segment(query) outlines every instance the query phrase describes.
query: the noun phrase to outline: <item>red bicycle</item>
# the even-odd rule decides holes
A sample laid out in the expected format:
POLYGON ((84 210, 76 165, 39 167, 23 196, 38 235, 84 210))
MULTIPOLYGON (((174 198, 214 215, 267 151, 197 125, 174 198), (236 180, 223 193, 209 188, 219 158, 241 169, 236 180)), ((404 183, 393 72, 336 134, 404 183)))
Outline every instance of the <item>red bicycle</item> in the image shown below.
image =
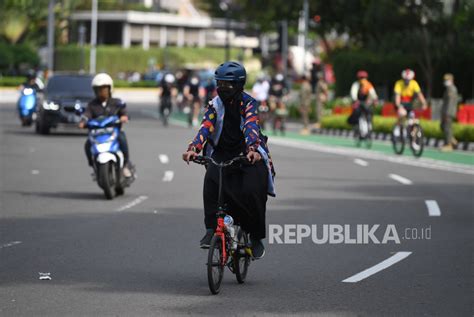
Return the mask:
POLYGON ((253 258, 249 240, 249 235, 237 224, 227 221, 233 219, 227 214, 226 205, 223 201, 222 192, 222 169, 238 163, 244 164, 244 162, 248 163, 248 159, 244 156, 239 156, 226 162, 218 163, 212 158, 204 156, 198 156, 193 161, 198 164, 205 165, 213 164, 218 168, 219 180, 217 222, 217 228, 211 241, 208 253, 207 269, 208 283, 212 294, 218 294, 219 292, 224 273, 224 268, 227 266, 231 272, 235 274, 238 283, 242 284, 245 280, 250 262, 253 258))

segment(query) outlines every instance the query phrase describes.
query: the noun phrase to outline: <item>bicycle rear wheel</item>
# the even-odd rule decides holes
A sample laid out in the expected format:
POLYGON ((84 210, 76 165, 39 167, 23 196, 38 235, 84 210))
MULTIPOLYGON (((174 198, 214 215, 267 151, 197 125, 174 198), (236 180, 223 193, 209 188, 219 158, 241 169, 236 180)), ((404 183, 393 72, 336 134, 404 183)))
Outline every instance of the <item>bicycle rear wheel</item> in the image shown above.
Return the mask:
POLYGON ((359 128, 359 126, 355 126, 357 127, 353 128, 354 139, 354 143, 356 147, 360 147, 361 143, 361 138, 359 128))
POLYGON ((369 130, 369 132, 365 140, 366 142, 366 148, 370 149, 372 146, 372 131, 369 130))
POLYGON ((419 124, 415 123, 412 127, 412 128, 410 132, 410 147, 415 157, 419 157, 422 155, 424 148, 424 136, 422 128, 419 124))
POLYGON ((393 128, 392 133, 392 143, 394 151, 396 154, 400 155, 403 153, 405 145, 404 134, 404 126, 401 124, 397 123, 393 128))
POLYGON ((207 271, 209 288, 210 288, 212 294, 218 294, 220 290, 221 283, 223 278, 224 271, 222 245, 222 241, 220 236, 214 235, 210 243, 208 254, 207 271))
POLYGON ((241 284, 245 282, 245 278, 246 278, 251 259, 249 254, 245 251, 248 246, 248 234, 240 228, 238 232, 237 231, 238 245, 237 249, 235 252, 233 258, 234 270, 236 277, 237 281, 241 284))

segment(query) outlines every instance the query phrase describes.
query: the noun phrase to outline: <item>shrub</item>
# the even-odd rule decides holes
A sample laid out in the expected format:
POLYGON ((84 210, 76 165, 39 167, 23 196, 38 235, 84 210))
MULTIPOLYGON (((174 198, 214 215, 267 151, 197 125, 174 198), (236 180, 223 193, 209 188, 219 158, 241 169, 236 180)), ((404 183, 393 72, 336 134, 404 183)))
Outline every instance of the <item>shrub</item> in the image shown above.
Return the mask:
MULTIPOLYGON (((322 122, 322 127, 332 129, 342 129, 349 130, 353 128, 347 123, 347 116, 343 115, 332 115, 323 117, 322 122)), ((454 123, 453 126, 454 137, 460 141, 474 142, 474 126, 454 123)), ((443 139, 443 134, 441 130, 439 121, 421 120, 419 121, 423 129, 425 136, 430 138, 443 139)), ((396 122, 396 118, 388 117, 374 116, 373 123, 373 128, 374 132, 391 133, 393 126, 396 122)))

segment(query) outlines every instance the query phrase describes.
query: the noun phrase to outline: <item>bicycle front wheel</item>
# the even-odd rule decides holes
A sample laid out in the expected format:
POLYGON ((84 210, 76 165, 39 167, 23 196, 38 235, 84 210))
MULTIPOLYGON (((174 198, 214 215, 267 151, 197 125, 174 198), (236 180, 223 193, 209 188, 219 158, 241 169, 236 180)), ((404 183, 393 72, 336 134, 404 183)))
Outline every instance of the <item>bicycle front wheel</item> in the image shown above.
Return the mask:
POLYGON ((404 128, 402 124, 397 124, 393 127, 392 134, 392 143, 394 151, 396 154, 400 155, 403 153, 405 145, 404 134, 404 128))
POLYGON ((224 271, 223 258, 222 241, 220 236, 214 235, 211 241, 208 253, 207 271, 209 288, 212 294, 218 294, 220 290, 221 283, 223 278, 224 271))
POLYGON ((241 284, 245 282, 245 278, 246 278, 251 259, 249 253, 248 255, 247 249, 249 246, 247 233, 241 229, 237 232, 238 243, 238 247, 233 256, 234 272, 235 272, 237 281, 241 284))
POLYGON ((419 124, 414 124, 410 132, 410 146, 414 156, 419 158, 422 154, 424 149, 424 136, 422 128, 419 124))

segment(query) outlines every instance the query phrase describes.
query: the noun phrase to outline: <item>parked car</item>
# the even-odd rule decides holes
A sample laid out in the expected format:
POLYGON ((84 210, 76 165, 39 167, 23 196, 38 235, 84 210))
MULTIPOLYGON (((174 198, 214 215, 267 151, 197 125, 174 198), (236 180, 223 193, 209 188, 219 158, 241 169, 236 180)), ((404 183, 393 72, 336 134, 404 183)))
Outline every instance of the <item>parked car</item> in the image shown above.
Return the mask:
POLYGON ((43 100, 38 108, 38 115, 36 123, 36 132, 42 134, 48 134, 51 128, 55 128, 61 125, 77 126, 81 118, 81 115, 87 105, 88 102, 94 98, 94 94, 91 87, 92 75, 60 74, 61 75, 55 75, 49 79, 44 92, 44 96, 43 100))

